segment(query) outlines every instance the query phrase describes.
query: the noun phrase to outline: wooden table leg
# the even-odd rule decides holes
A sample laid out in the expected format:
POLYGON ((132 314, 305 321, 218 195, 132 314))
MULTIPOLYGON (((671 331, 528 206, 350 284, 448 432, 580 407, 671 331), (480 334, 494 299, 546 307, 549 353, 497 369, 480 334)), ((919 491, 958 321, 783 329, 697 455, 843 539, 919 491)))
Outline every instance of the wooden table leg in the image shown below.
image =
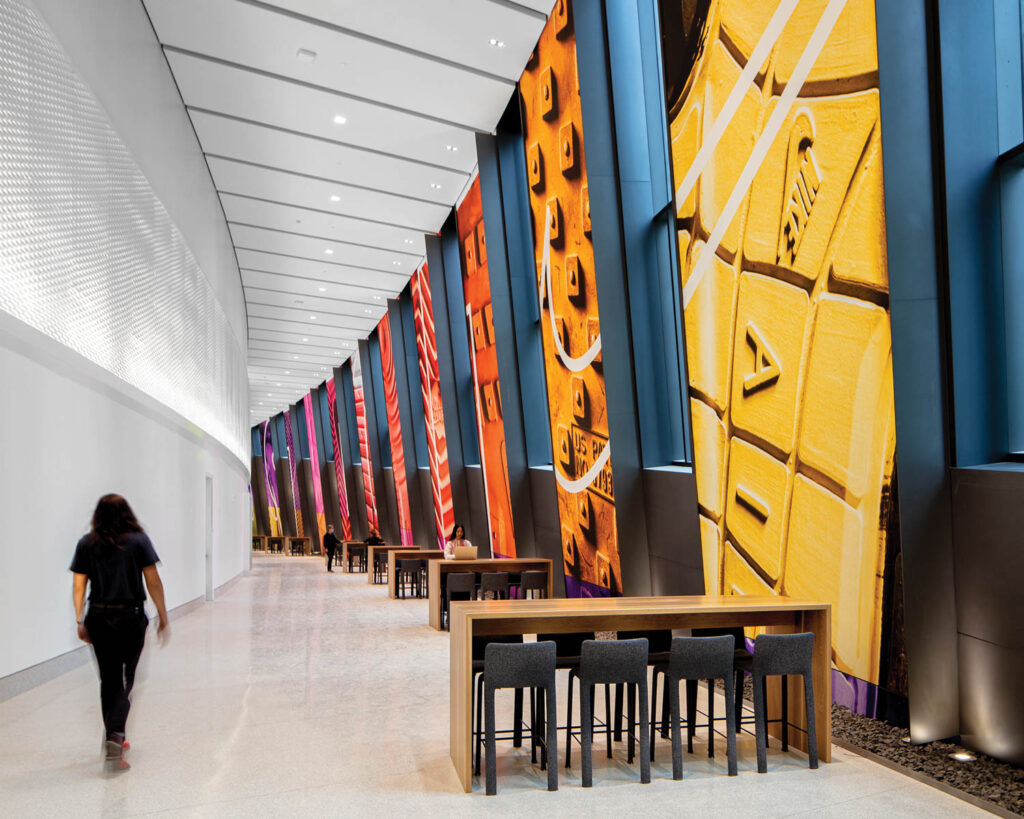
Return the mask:
MULTIPOLYGON (((450 740, 451 758, 464 791, 468 793, 472 790, 472 661, 470 625, 469 618, 459 613, 462 604, 454 603, 449 613, 450 631, 450 740)), ((557 764, 557 760, 549 760, 549 764, 557 764)))

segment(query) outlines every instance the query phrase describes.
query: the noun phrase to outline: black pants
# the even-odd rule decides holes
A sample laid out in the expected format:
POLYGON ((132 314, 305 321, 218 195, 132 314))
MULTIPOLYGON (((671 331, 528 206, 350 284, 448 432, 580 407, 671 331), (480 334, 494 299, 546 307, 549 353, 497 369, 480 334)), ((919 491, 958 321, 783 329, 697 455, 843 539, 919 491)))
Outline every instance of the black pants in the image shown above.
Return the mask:
POLYGON ((144 613, 104 611, 90 611, 85 620, 85 626, 90 638, 99 669, 101 702, 105 728, 108 735, 115 733, 123 736, 130 705, 130 695, 134 682, 136 668, 143 648, 148 620, 144 613))
POLYGON ((327 567, 328 571, 331 571, 335 555, 336 547, 332 546, 328 546, 326 550, 327 552, 327 567))

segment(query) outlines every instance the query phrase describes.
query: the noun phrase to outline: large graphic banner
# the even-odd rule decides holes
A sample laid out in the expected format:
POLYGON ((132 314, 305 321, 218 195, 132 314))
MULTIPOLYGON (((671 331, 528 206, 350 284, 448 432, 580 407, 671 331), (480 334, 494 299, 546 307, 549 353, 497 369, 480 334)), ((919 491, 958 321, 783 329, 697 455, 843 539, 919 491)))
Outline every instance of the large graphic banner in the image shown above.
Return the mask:
POLYGON ((335 458, 334 463, 337 484, 338 500, 341 517, 343 540, 351 539, 352 535, 350 516, 347 498, 347 490, 344 472, 344 460, 342 454, 338 423, 336 400, 337 396, 334 378, 329 378, 326 383, 333 450, 335 458))
POLYGON ((303 400, 303 404, 312 475, 314 502, 319 540, 322 545, 322 537, 326 532, 326 525, 323 494, 321 482, 317 436, 315 424, 313 403, 314 399, 312 393, 307 393, 303 400))
POLYGON ((297 443, 295 439, 297 431, 293 434, 290 412, 286 410, 283 414, 287 450, 288 466, 291 484, 293 504, 296 524, 296 535, 300 537, 305 536, 297 475, 297 465, 302 457, 297 450, 297 443))
POLYGON ((379 525, 376 506, 372 466, 370 458, 369 440, 366 411, 364 396, 364 388, 359 355, 355 354, 351 358, 356 418, 364 491, 365 504, 368 524, 371 532, 379 532, 379 525))
POLYGON ((377 326, 382 368, 382 379, 384 388, 387 419, 401 540, 402 545, 410 545, 414 542, 408 493, 408 484, 402 440, 401 425, 389 318, 386 314, 377 326))
POLYGON ((417 343, 417 351, 427 436, 429 464, 435 515, 439 543, 442 547, 454 527, 454 515, 441 391, 428 267, 425 263, 413 275, 411 283, 417 343))
POLYGON ((479 175, 456 211, 458 233, 460 241, 464 294, 469 334, 478 432, 488 514, 491 552, 494 557, 516 557, 499 382, 496 346, 479 175))
POLYGON ((264 421, 259 426, 259 433, 263 446, 263 466, 269 523, 271 536, 279 536, 283 534, 279 501, 274 457, 273 444, 268 421, 264 421))
POLYGON ((537 262, 541 323, 566 587, 568 596, 619 595, 622 587, 616 530, 609 434, 601 356, 601 340, 591 232, 588 188, 571 3, 558 1, 520 80, 535 254, 537 262))
POLYGON ((886 601, 893 578, 885 566, 898 546, 894 504, 895 438, 874 0, 660 0, 695 461, 706 588, 709 593, 780 594, 831 602, 833 662, 842 673, 895 689, 886 601))

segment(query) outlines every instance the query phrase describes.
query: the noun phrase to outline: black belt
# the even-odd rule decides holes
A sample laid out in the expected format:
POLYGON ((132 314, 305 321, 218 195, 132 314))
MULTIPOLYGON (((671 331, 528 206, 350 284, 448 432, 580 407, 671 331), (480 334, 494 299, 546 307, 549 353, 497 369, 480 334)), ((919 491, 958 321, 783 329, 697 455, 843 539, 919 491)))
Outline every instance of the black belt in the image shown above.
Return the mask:
POLYGON ((90 602, 88 612, 97 611, 107 611, 133 613, 137 614, 143 612, 143 608, 142 604, 95 604, 90 602))

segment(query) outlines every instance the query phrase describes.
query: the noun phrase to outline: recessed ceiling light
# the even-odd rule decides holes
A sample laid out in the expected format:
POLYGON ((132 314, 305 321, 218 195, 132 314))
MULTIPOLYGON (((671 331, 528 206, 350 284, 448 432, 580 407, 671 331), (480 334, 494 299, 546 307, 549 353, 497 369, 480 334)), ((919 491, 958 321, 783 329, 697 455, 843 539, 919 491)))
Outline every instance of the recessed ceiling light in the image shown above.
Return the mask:
POLYGON ((317 52, 303 48, 299 48, 296 54, 297 59, 302 62, 309 63, 313 63, 317 57, 317 52))
POLYGON ((309 316, 310 320, 316 320, 316 315, 311 315, 309 316))
POLYGON ((290 374, 290 371, 284 371, 285 376, 290 374))
POLYGON ((401 262, 397 260, 395 260, 391 263, 395 266, 400 266, 401 264, 401 262))
POLYGON ((367 308, 365 309, 365 313, 369 314, 370 313, 372 312, 371 309, 367 308))
POLYGON ((297 360, 299 356, 295 355, 293 357, 294 360, 297 360))
POLYGON ((505 43, 502 41, 495 38, 490 38, 489 43, 492 47, 503 48, 505 47, 505 43))
POLYGON ((283 385, 280 383, 276 383, 277 388, 278 387, 280 387, 283 385))
POLYGON ((441 184, 437 183, 431 183, 430 185, 431 189, 438 190, 442 189, 441 188, 441 184))
POLYGON ((411 245, 414 243, 414 239, 407 238, 404 240, 405 244, 411 245))
POLYGON ((347 118, 344 116, 339 114, 334 116, 333 120, 334 124, 339 125, 343 125, 347 122, 347 118))
POLYGON ((258 402, 258 405, 261 406, 263 405, 263 402, 258 402))
POLYGON ((302 340, 304 342, 308 342, 308 338, 307 337, 303 337, 302 340))
POLYGON ((378 301, 382 300, 383 297, 380 295, 374 295, 373 298, 374 300, 378 301))
POLYGON ((339 355, 340 353, 340 351, 333 351, 334 356, 335 355, 339 355))
POLYGON ((320 292, 326 292, 326 288, 324 287, 319 287, 318 290, 320 292))
POLYGON ((449 145, 446 145, 446 150, 450 152, 458 152, 459 148, 456 146, 451 144, 447 144, 449 145))
POLYGON ((336 203, 341 201, 341 197, 335 194, 330 196, 330 201, 336 203))
POLYGON ((334 251, 333 249, 329 248, 328 248, 324 251, 326 255, 333 255, 334 251))

